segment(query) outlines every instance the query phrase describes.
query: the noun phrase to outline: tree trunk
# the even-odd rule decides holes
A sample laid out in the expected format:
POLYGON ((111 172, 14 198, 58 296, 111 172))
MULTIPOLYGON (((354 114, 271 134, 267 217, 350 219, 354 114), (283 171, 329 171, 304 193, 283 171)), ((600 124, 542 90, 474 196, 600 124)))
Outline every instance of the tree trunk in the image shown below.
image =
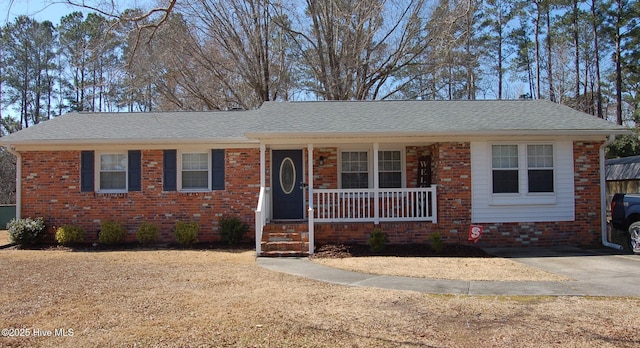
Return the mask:
POLYGON ((615 69, 615 77, 616 99, 616 116, 617 124, 622 125, 623 121, 622 116, 622 82, 621 59, 621 32, 622 10, 622 5, 621 0, 616 0, 617 6, 616 22, 615 29, 615 51, 614 55, 615 69))
MULTIPOLYGON (((579 110, 583 110, 585 107, 580 105, 580 60, 579 40, 578 17, 578 0, 573 0, 573 39, 575 47, 574 55, 575 65, 576 82, 575 89, 575 96, 577 104, 576 106, 579 110)), ((586 79, 584 82, 586 87, 587 82, 586 79)), ((586 99, 586 93, 585 96, 586 99)))
POLYGON ((546 39, 547 45, 547 57, 548 71, 549 93, 549 97, 551 102, 556 102, 556 98, 553 83, 553 76, 552 53, 552 43, 551 34, 550 5, 547 1, 546 10, 545 8, 546 13, 547 35, 546 39))
POLYGON ((598 33, 598 19, 596 7, 596 0, 592 0, 591 8, 592 12, 592 28, 594 51, 595 58, 596 78, 596 115, 600 118, 604 118, 602 107, 601 77, 600 68, 599 52, 598 33))
POLYGON ((536 14, 534 35, 535 39, 535 54, 536 76, 536 99, 539 99, 541 96, 541 89, 540 66, 540 45, 539 41, 540 21, 541 18, 540 13, 541 10, 539 1, 535 1, 537 8, 536 14))

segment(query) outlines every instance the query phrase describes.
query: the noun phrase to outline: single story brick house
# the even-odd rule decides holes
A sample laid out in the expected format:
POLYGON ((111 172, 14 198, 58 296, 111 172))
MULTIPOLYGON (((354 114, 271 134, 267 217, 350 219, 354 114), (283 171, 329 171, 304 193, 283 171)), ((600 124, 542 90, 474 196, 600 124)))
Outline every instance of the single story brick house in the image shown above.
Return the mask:
POLYGON ((540 100, 516 100, 508 101, 365 101, 265 102, 259 110, 216 112, 117 113, 70 113, 0 138, 0 143, 17 155, 17 216, 45 218, 49 226, 71 224, 84 226, 90 240, 96 240, 101 220, 117 220, 125 225, 133 242, 137 226, 144 221, 160 225, 161 240, 173 241, 172 230, 178 220, 200 222, 200 241, 219 241, 218 220, 223 215, 236 215, 251 226, 258 254, 298 252, 312 252, 317 243, 340 242, 365 243, 374 228, 380 228, 392 243, 428 243, 431 235, 438 232, 447 243, 467 243, 471 224, 484 228, 480 244, 488 246, 528 246, 587 245, 606 244, 604 210, 604 146, 617 135, 627 133, 626 128, 558 104, 540 100))

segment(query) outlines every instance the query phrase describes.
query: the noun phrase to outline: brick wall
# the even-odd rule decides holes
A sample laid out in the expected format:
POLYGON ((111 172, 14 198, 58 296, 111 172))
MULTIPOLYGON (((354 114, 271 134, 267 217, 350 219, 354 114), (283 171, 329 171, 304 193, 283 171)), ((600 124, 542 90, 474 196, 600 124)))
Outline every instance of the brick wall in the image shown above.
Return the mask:
MULTIPOLYGON (((314 160, 314 168, 313 172, 314 176, 313 181, 314 188, 321 189, 336 189, 338 182, 338 159, 337 148, 333 147, 327 147, 325 148, 315 148, 313 152, 314 160), (320 157, 323 157, 323 164, 320 166, 320 157)), ((305 149, 305 153, 308 155, 305 149)))
POLYGON ((238 216, 251 227, 247 238, 253 237, 254 211, 259 191, 259 149, 227 149, 225 153, 226 169, 225 190, 208 192, 184 193, 173 191, 163 192, 163 150, 142 150, 142 191, 114 194, 103 194, 92 192, 80 192, 80 151, 44 152, 22 152, 23 167, 22 180, 22 216, 27 217, 44 217, 49 227, 49 240, 53 240, 52 227, 64 224, 73 224, 82 226, 88 232, 84 241, 91 242, 96 241, 100 223, 105 220, 116 220, 122 223, 128 232, 127 240, 134 241, 136 228, 144 221, 156 223, 160 228, 160 240, 165 241, 173 241, 173 229, 177 220, 199 222, 201 228, 199 238, 202 242, 219 240, 217 229, 217 219, 225 214, 238 216))
POLYGON ((498 246, 564 246, 568 245, 575 246, 595 246, 600 244, 601 234, 600 179, 599 148, 602 142, 573 142, 574 170, 575 206, 575 221, 560 222, 510 223, 483 224, 484 232, 481 243, 485 245, 498 246))
MULTIPOLYGON (((423 148, 418 151, 432 156, 433 180, 438 186, 438 223, 423 222, 417 223, 382 223, 376 226, 372 223, 357 224, 353 223, 316 224, 316 242, 320 244, 331 242, 356 243, 365 243, 374 228, 380 228, 388 235, 390 243, 428 243, 430 236, 438 232, 447 243, 471 244, 467 240, 468 232, 471 221, 471 188, 470 143, 438 143, 429 148, 423 148)), ((600 227, 599 147, 601 142, 574 142, 575 203, 576 221, 560 222, 517 223, 503 223, 481 224, 485 230, 479 245, 485 246, 549 246, 568 245, 591 246, 599 244, 601 234, 600 227)), ((407 182, 409 187, 413 181, 413 162, 417 157, 412 148, 407 148, 407 182)))
MULTIPOLYGON (((406 179, 407 187, 412 188, 418 187, 418 163, 420 157, 431 157, 431 146, 408 146, 405 151, 406 163, 406 179)), ((434 172, 433 167, 434 163, 432 161, 432 166, 431 171, 434 172)))
MULTIPOLYGON (((227 149, 225 190, 197 193, 163 192, 162 150, 142 150, 142 191, 122 194, 106 194, 80 192, 80 151, 46 152, 24 152, 22 179, 22 216, 27 217, 44 217, 49 225, 76 224, 85 227, 88 242, 97 240, 97 233, 101 221, 112 219, 120 221, 129 232, 128 240, 135 241, 135 230, 142 221, 153 222, 161 226, 161 240, 173 241, 172 233, 176 220, 197 220, 201 226, 200 241, 218 241, 217 219, 224 214, 238 215, 250 226, 249 239, 254 235, 254 211, 259 191, 259 149, 227 149)), ((467 236, 471 218, 471 192, 470 143, 438 143, 431 146, 406 147, 407 187, 415 187, 417 178, 417 159, 421 156, 432 156, 432 182, 438 185, 438 225, 429 222, 413 223, 383 223, 379 225, 350 223, 320 224, 316 225, 316 243, 349 242, 366 243, 368 236, 374 228, 379 227, 388 234, 391 243, 427 243, 433 233, 440 233, 445 241, 451 243, 468 243, 467 236)), ((542 246, 565 245, 597 245, 600 239, 599 142, 574 142, 575 201, 576 221, 567 222, 521 223, 505 223, 483 224, 484 234, 480 242, 484 246, 542 246)), ((338 168, 337 147, 321 147, 314 150, 314 187, 319 188, 337 188, 338 168), (319 156, 324 156, 324 165, 319 165, 319 156)))

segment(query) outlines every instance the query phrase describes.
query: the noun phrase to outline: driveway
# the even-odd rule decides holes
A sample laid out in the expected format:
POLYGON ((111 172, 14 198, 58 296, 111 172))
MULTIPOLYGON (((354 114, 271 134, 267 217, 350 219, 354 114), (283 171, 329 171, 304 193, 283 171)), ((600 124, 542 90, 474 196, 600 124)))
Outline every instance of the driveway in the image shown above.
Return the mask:
POLYGON ((374 275, 341 270, 317 264, 305 258, 258 258, 257 264, 265 268, 322 281, 346 285, 417 291, 427 293, 476 295, 516 295, 587 296, 640 296, 640 256, 623 254, 612 249, 584 250, 572 247, 559 248, 502 248, 486 249, 489 253, 553 273, 564 275, 572 279, 572 281, 538 282, 446 280, 374 275))
POLYGON ((504 257, 517 262, 553 273, 567 276, 575 280, 571 282, 562 282, 569 287, 585 295, 600 296, 640 296, 640 255, 623 254, 613 249, 582 250, 578 248, 564 247, 560 248, 550 248, 540 249, 536 248, 504 249, 489 249, 488 252, 496 256, 504 257))

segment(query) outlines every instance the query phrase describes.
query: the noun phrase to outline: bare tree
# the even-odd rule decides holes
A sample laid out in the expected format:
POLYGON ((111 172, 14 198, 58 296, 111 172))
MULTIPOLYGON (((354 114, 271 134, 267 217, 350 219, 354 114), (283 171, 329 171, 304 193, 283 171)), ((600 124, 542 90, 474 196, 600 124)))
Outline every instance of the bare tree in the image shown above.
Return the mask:
POLYGON ((159 28, 167 21, 172 13, 178 0, 167 0, 162 2, 163 4, 145 11, 126 11, 129 9, 121 9, 117 0, 66 0, 66 3, 75 7, 88 9, 109 19, 114 19, 123 22, 128 22, 133 23, 137 33, 134 48, 135 49, 142 38, 142 32, 147 29, 152 29, 152 34, 147 38, 152 38, 158 28, 159 28))
POLYGON ((373 99, 379 98, 384 87, 388 87, 393 76, 409 65, 414 64, 417 57, 426 49, 427 43, 418 39, 422 33, 425 14, 425 0, 412 0, 404 3, 380 0, 375 1, 353 0, 306 0, 304 9, 296 8, 289 9, 290 17, 297 21, 279 24, 288 31, 295 44, 305 72, 304 87, 319 98, 328 100, 373 99))
POLYGON ((268 0, 201 0, 189 2, 186 6, 180 8, 193 22, 193 26, 196 36, 192 41, 197 47, 194 51, 195 56, 212 75, 220 77, 229 76, 242 79, 253 92, 255 101, 245 101, 246 97, 237 99, 239 106, 247 108, 258 106, 264 101, 286 98, 290 85, 288 72, 291 68, 290 49, 281 26, 276 25, 274 21, 286 22, 287 18, 283 11, 283 7, 276 2, 268 0), (230 64, 219 64, 210 60, 211 50, 216 50, 216 57, 230 64))

